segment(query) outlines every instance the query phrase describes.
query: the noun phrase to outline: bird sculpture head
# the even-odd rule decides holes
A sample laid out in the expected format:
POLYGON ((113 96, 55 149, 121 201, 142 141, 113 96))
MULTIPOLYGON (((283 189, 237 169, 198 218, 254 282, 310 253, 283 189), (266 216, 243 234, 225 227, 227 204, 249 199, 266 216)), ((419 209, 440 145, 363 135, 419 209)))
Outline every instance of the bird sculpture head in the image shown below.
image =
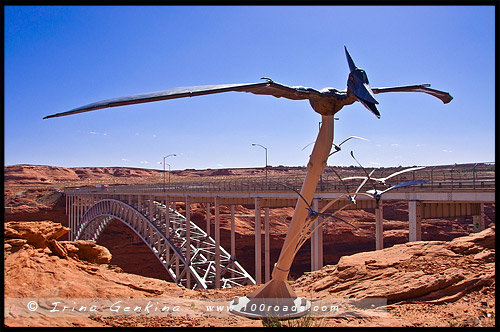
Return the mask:
POLYGON ((380 114, 376 106, 378 102, 375 98, 369 84, 368 78, 365 71, 357 67, 356 66, 346 47, 344 45, 347 61, 349 66, 350 72, 348 77, 347 86, 347 93, 353 93, 356 99, 360 102, 369 110, 377 116, 377 118, 380 118, 380 114))

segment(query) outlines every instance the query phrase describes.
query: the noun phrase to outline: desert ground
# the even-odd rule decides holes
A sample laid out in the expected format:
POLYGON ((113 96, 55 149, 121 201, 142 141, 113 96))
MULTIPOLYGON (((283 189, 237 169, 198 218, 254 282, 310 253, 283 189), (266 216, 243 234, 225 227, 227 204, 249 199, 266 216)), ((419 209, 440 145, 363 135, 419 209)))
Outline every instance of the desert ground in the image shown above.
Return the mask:
MULTIPOLYGON (((471 233, 471 217, 422 220, 422 241, 408 243, 408 204, 401 202, 384 203, 384 249, 376 252, 373 240, 349 225, 340 223, 328 223, 324 230, 324 268, 310 273, 310 243, 306 243, 299 252, 292 266, 289 282, 298 296, 317 299, 382 298, 387 301, 385 314, 380 316, 356 317, 352 315, 327 316, 313 319, 303 318, 281 322, 256 320, 230 314, 226 316, 190 314, 151 317, 103 315, 25 317, 6 301, 5 326, 87 326, 146 327, 167 326, 223 326, 260 327, 266 324, 290 326, 369 327, 496 327, 495 294, 495 204, 485 204, 486 229, 479 233, 471 233)), ((136 235, 118 221, 112 221, 95 244, 88 241, 67 241, 68 224, 65 212, 64 189, 102 184, 116 185, 162 183, 164 174, 159 170, 113 167, 93 167, 67 168, 52 166, 17 165, 4 167, 4 299, 55 298, 102 299, 114 298, 167 300, 171 302, 214 299, 225 301, 248 294, 260 286, 248 286, 225 289, 191 290, 172 283, 162 266, 136 235)), ((236 206, 237 260, 251 275, 254 271, 253 236, 252 207, 236 206)), ((263 169, 218 169, 214 170, 187 170, 170 172, 174 182, 195 179, 225 180, 232 177, 263 176, 263 169)), ((271 209, 271 262, 277 261, 294 208, 271 209)), ((366 210, 341 211, 341 217, 369 234, 374 234, 374 211, 366 210)), ((269 176, 303 176, 305 170, 300 167, 272 167, 269 176)), ((221 209, 222 247, 229 244, 229 214, 221 209)), ((205 226, 205 207, 201 204, 192 204, 192 221, 205 226)), ((186 207, 179 202, 175 208, 182 213, 186 207)))

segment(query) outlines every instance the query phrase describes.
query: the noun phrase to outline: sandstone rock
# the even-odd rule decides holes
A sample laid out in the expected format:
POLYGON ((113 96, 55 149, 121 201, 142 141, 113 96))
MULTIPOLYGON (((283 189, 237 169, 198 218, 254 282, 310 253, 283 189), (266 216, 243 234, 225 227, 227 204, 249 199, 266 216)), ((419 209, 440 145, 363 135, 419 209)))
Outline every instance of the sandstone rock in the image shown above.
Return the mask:
POLYGON ((495 251, 491 248, 494 244, 495 233, 493 227, 482 232, 463 237, 450 242, 440 241, 420 241, 396 245, 382 250, 364 252, 342 257, 336 266, 327 266, 322 269, 303 276, 296 280, 294 287, 306 292, 313 292, 314 296, 325 296, 341 298, 385 298, 390 303, 419 300, 432 301, 438 301, 443 297, 445 302, 455 300, 470 289, 484 285, 490 286, 494 281, 495 272, 494 267, 495 251), (476 265, 474 269, 468 268, 471 263, 476 265))
MULTIPOLYGON (((165 281, 115 271, 116 267, 111 268, 103 264, 99 265, 90 263, 83 260, 79 261, 71 259, 54 259, 57 257, 48 253, 48 247, 44 249, 37 249, 31 246, 25 246, 14 252, 6 252, 4 262, 4 275, 5 281, 4 294, 5 298, 20 298, 25 297, 48 298, 74 298, 78 299, 91 298, 141 298, 161 295, 163 297, 172 297, 174 303, 182 293, 194 294, 196 292, 165 281)), ((85 243, 80 243, 80 247, 85 247, 85 243)), ((55 321, 62 317, 53 317, 55 321)), ((30 318, 22 317, 25 321, 30 318)), ((57 242, 51 240, 51 244, 57 242)))
POLYGON ((60 241, 60 244, 65 248, 67 252, 69 257, 79 259, 78 252, 79 251, 78 247, 73 244, 72 242, 68 241, 60 241))
POLYGON ((8 239, 4 241, 4 243, 10 245, 12 247, 20 247, 26 244, 27 242, 27 240, 25 239, 8 239))
POLYGON ((56 255, 62 258, 64 258, 68 256, 68 253, 65 247, 58 242, 57 240, 53 239, 52 239, 48 241, 48 246, 51 251, 56 255))
POLYGON ((484 250, 474 256, 474 259, 477 260, 481 260, 487 262, 493 262, 495 259, 495 251, 493 250, 484 250))
POLYGON ((96 244, 95 241, 81 240, 75 241, 60 241, 61 245, 64 246, 70 257, 76 254, 79 259, 89 261, 87 262, 102 264, 108 264, 111 260, 112 256, 107 248, 96 244))
POLYGON ((49 221, 25 222, 19 221, 21 222, 9 222, 5 223, 4 235, 5 239, 25 239, 27 243, 37 248, 43 248, 47 247, 47 241, 51 239, 56 239, 67 233, 70 229, 61 225, 62 224, 49 221))
POLYGON ((447 244, 447 248, 457 253, 462 254, 470 254, 477 253, 483 250, 484 248, 493 249, 495 248, 495 227, 490 227, 478 233, 474 233, 468 236, 454 239, 447 244))

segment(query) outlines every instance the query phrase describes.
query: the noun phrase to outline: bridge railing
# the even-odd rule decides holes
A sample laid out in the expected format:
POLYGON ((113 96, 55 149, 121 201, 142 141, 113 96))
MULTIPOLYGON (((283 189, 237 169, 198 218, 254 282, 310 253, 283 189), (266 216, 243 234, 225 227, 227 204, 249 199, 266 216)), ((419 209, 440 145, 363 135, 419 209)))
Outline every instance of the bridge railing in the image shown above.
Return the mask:
MULTIPOLYGON (((306 173, 302 175, 265 177, 261 176, 246 177, 202 178, 194 180, 173 181, 168 184, 161 184, 118 185, 101 188, 88 187, 75 189, 67 189, 66 193, 88 193, 111 192, 134 193, 193 192, 241 192, 290 191, 290 187, 300 191, 306 173)), ((446 166, 431 166, 426 168, 397 175, 388 179, 386 185, 376 184, 377 189, 384 189, 396 184, 413 180, 427 180, 424 184, 404 188, 405 191, 412 190, 490 190, 495 190, 495 163, 477 163, 446 166)), ((359 179, 346 180, 342 182, 330 168, 326 168, 320 179, 317 188, 317 192, 345 192, 346 188, 353 193, 363 180, 359 179)), ((354 167, 341 167, 336 169, 342 178, 354 176, 366 176, 362 169, 354 167)), ((379 168, 372 174, 373 178, 384 178, 398 170, 393 168, 389 169, 379 168)), ((366 189, 371 189, 372 185, 369 181, 364 185, 366 189)), ((367 169, 368 173, 373 169, 367 169)))

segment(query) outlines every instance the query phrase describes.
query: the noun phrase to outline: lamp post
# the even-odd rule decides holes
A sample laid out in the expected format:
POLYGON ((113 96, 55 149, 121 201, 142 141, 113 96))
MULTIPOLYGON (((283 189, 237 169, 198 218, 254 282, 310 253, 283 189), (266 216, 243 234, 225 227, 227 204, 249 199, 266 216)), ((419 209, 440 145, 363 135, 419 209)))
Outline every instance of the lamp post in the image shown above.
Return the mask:
MULTIPOLYGON (((163 158, 163 172, 164 170, 163 175, 163 191, 165 191, 165 164, 166 166, 165 160, 167 157, 174 156, 175 158, 176 154, 171 154, 169 155, 168 155, 164 157, 163 158)), ((169 189, 170 187, 170 164, 169 166, 169 189)))
POLYGON ((266 187, 268 183, 268 172, 267 168, 268 164, 268 152, 267 148, 262 145, 256 143, 252 143, 252 146, 259 146, 265 149, 266 161, 265 165, 266 187))
POLYGON ((168 166, 169 181, 169 190, 171 186, 170 175, 170 170, 171 172, 170 164, 166 163, 168 164, 164 164, 168 166))

